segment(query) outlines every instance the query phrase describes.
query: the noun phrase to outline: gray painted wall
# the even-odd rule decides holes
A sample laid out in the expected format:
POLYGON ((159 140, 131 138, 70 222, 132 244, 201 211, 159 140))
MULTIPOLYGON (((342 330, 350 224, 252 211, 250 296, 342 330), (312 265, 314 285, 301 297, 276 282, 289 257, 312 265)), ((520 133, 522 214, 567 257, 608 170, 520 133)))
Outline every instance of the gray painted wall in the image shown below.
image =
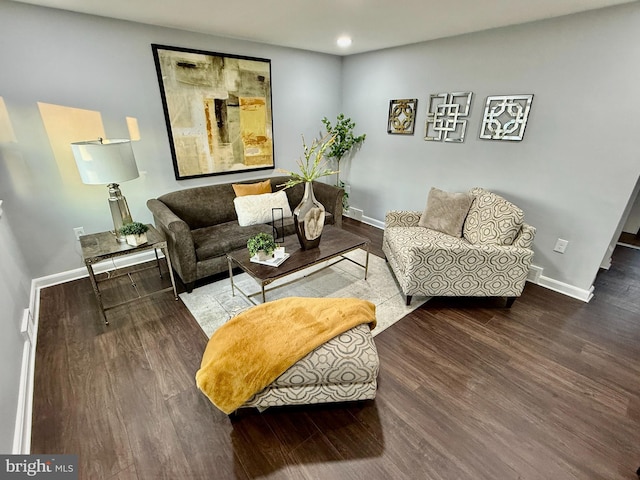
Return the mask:
POLYGON ((628 5, 523 25, 348 57, 344 61, 343 87, 343 110, 358 123, 357 132, 366 132, 368 138, 351 163, 348 179, 352 186, 350 204, 363 210, 365 216, 382 222, 387 209, 423 209, 430 186, 452 191, 463 191, 478 185, 498 192, 524 209, 527 222, 537 227, 534 264, 544 268, 543 275, 588 291, 640 175, 640 114, 640 90, 637 83, 640 76, 640 3, 628 5), (462 145, 423 141, 428 94, 472 90, 474 97, 466 140, 462 145), (478 138, 485 99, 490 94, 535 94, 523 142, 486 141, 478 138), (387 135, 386 128, 389 100, 399 98, 419 98, 416 132, 414 136, 387 135), (565 255, 552 251, 558 237, 570 242, 565 255))
POLYGON ((27 269, 24 259, 9 223, 9 216, 6 199, 1 207, 4 212, 0 217, 0 329, 2 333, 0 337, 0 351, 2 355, 0 365, 0 453, 11 453, 16 416, 24 339, 20 333, 20 328, 24 310, 29 307, 29 295, 31 278, 27 273, 27 269))
POLYGON ((141 138, 133 147, 139 169, 146 175, 121 185, 135 220, 150 222, 152 218, 146 207, 146 200, 166 192, 198 185, 227 182, 243 178, 256 178, 274 173, 266 171, 175 181, 167 134, 151 47, 153 43, 271 59, 272 65, 272 82, 275 158, 277 168, 293 169, 302 149, 301 134, 312 139, 322 127, 320 118, 337 113, 340 100, 341 61, 339 57, 209 36, 25 5, 0 0, 0 29, 2 33, 0 94, 4 99, 18 142, 9 148, 0 148, 0 192, 9 200, 5 207, 15 209, 14 218, 29 219, 13 226, 25 255, 30 275, 40 277, 82 267, 79 245, 73 234, 73 227, 83 226, 87 233, 112 229, 106 187, 83 185, 77 176, 63 178, 39 114, 38 102, 101 112, 107 136, 113 138, 129 137, 125 117, 137 117, 141 138))
POLYGON ((128 137, 125 117, 137 117, 142 139, 133 146, 139 168, 146 175, 121 185, 135 220, 152 221, 145 200, 169 191, 194 186, 271 175, 272 171, 228 175, 183 181, 175 181, 151 46, 155 43, 271 59, 276 168, 293 169, 302 149, 301 134, 309 138, 316 136, 322 126, 320 118, 337 114, 340 100, 341 59, 337 57, 118 21, 25 5, 0 0, 0 65, 0 94, 6 105, 17 143, 0 144, 0 195, 5 213, 0 220, 0 316, 2 364, 0 371, 1 390, 0 411, 0 452, 11 452, 17 404, 22 347, 19 328, 23 310, 28 307, 29 282, 33 279, 82 267, 79 245, 71 229, 82 225, 87 233, 112 229, 106 187, 82 185, 79 178, 63 178, 39 113, 38 102, 101 112, 107 137, 128 137), (7 219, 13 220, 9 230, 7 219))

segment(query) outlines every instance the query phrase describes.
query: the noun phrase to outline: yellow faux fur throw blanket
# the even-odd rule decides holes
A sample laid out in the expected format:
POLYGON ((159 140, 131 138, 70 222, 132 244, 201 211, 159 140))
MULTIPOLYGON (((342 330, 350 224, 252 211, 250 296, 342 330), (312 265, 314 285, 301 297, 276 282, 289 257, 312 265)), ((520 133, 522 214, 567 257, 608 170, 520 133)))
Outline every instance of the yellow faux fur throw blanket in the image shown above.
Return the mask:
POLYGON ((204 352, 200 368, 196 374, 196 384, 218 408, 228 414, 240 407, 256 393, 261 391, 291 366, 311 351, 336 336, 360 324, 369 323, 372 330, 375 326, 375 305, 368 301, 351 298, 309 298, 291 297, 258 305, 239 314, 214 332, 204 352))

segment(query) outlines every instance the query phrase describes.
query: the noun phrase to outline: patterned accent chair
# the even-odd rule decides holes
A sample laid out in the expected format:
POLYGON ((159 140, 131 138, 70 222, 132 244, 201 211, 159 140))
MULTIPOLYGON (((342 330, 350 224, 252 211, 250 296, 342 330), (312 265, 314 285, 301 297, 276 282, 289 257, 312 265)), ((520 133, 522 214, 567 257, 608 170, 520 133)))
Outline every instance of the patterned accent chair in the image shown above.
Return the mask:
POLYGON ((369 325, 361 324, 335 337, 312 351, 293 365, 263 390, 257 393, 242 406, 245 407, 255 407, 262 411, 269 407, 287 405, 299 405, 372 399, 376 396, 379 359, 369 325))
POLYGON ((391 211, 386 214, 383 242, 383 251, 409 305, 413 295, 428 296, 492 296, 507 297, 507 307, 511 307, 516 298, 522 293, 533 257, 531 246, 535 235, 535 228, 523 222, 524 215, 522 210, 498 195, 480 188, 469 191, 473 199, 463 224, 461 238, 418 225, 424 212, 406 211, 391 211))

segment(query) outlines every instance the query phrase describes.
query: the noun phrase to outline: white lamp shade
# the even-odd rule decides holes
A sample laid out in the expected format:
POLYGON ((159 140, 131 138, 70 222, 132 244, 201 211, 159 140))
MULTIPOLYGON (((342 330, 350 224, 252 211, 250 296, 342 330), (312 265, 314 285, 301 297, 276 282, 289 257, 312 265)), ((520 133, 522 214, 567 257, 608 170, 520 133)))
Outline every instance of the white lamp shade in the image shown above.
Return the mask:
POLYGON ((126 139, 103 139, 92 141, 77 142, 71 144, 72 149, 83 184, 104 184, 119 183, 139 177, 138 171, 130 141, 126 139))

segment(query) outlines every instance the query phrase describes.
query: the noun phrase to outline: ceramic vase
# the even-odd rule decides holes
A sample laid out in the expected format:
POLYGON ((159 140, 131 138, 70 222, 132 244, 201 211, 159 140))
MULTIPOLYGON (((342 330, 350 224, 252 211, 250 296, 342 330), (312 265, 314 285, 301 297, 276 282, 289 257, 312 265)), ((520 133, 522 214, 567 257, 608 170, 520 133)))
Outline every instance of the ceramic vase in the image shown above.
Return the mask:
POLYGON ((143 234, 135 235, 126 235, 126 243, 130 245, 131 246, 138 246, 147 243, 147 237, 146 233, 141 233, 143 234))
POLYGON ((258 250, 256 254, 258 262, 259 261, 266 261, 272 257, 272 255, 268 255, 265 250, 258 250))
POLYGON ((306 250, 318 247, 324 225, 325 213, 325 209, 323 205, 315 199, 311 182, 306 182, 304 188, 304 193, 300 203, 294 210, 293 215, 296 234, 302 249, 306 250))

